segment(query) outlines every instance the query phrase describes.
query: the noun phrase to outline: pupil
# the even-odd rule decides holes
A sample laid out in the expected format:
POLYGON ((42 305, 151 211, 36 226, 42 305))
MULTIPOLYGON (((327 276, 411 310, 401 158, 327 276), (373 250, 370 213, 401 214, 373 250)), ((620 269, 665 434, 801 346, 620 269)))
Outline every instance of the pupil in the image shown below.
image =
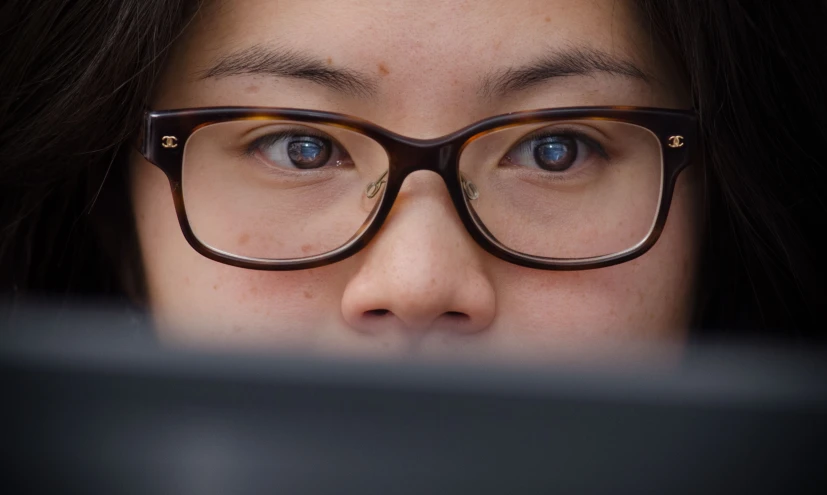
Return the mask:
POLYGON ((576 158, 576 145, 572 139, 568 138, 557 138, 552 142, 546 142, 535 148, 535 158, 539 166, 544 169, 554 171, 563 171, 570 167, 576 158))
POLYGON ((293 164, 300 168, 313 168, 321 166, 327 161, 329 153, 327 148, 323 143, 305 140, 293 141, 288 144, 288 155, 293 164))

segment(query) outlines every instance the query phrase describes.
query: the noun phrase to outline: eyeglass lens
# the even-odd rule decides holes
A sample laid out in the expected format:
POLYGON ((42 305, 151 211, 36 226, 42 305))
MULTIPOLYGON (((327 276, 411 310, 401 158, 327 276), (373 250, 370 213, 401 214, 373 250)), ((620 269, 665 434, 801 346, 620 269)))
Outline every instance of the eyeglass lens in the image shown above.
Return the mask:
MULTIPOLYGON (((213 250, 238 257, 268 260, 290 260, 320 255, 341 247, 360 234, 370 222, 382 200, 389 171, 389 158, 382 145, 362 134, 336 126, 285 121, 243 120, 206 125, 192 133, 185 146, 181 185, 188 222, 198 240, 213 250)), ((495 241, 514 251, 534 256, 567 259, 587 258, 624 252, 645 240, 654 225, 660 200, 663 168, 659 140, 650 130, 630 124, 602 119, 559 122, 537 122, 498 129, 475 137, 461 152, 458 169, 467 208, 495 241)))

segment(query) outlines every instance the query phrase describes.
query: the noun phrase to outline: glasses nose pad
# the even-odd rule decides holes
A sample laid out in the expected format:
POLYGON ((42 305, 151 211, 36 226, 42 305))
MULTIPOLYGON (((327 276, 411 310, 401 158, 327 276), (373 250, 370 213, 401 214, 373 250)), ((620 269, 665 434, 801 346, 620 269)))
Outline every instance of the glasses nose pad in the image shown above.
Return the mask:
POLYGON ((461 174, 460 178, 461 184, 462 189, 466 196, 470 200, 474 200, 478 199, 479 195, 478 188, 469 180, 465 176, 461 174))
POLYGON ((382 186, 386 183, 385 177, 386 177, 389 171, 385 171, 377 180, 368 184, 365 191, 366 196, 370 199, 374 198, 381 190, 382 186))

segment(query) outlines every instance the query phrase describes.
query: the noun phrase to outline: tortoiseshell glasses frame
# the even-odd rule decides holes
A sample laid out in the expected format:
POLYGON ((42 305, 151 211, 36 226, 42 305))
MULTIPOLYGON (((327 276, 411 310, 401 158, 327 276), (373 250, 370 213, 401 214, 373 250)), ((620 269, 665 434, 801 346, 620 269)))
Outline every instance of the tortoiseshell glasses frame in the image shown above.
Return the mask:
POLYGON ((369 122, 341 114, 298 109, 238 107, 218 107, 145 112, 139 152, 165 173, 170 183, 179 224, 188 243, 200 254, 215 261, 243 268, 263 270, 293 270, 315 268, 343 260, 363 249, 377 233, 388 215, 406 177, 416 171, 425 170, 437 173, 444 181, 459 217, 472 238, 486 251, 505 261, 530 268, 553 270, 584 270, 610 266, 638 258, 653 246, 663 230, 678 174, 692 161, 697 144, 697 118, 691 111, 636 107, 572 107, 518 112, 487 118, 443 137, 425 140, 410 138, 389 131, 369 122), (265 260, 234 256, 207 246, 198 239, 188 221, 181 182, 185 148, 188 140, 197 130, 213 124, 246 120, 266 120, 325 125, 344 129, 366 136, 379 144, 388 155, 389 167, 384 181, 385 193, 366 222, 347 243, 332 251, 300 259, 265 260), (644 240, 626 251, 585 259, 546 258, 520 253, 501 244, 486 228, 466 202, 459 166, 459 157, 465 146, 482 134, 519 125, 572 121, 610 121, 631 124, 648 130, 657 138, 661 146, 662 180, 659 204, 653 227, 644 240))

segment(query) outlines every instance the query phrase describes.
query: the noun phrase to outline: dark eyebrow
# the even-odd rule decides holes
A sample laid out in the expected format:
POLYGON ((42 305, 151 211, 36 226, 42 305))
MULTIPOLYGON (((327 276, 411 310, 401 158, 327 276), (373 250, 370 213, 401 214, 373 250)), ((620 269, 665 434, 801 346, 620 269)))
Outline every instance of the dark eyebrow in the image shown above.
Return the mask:
POLYGON ((486 98, 502 96, 510 92, 519 91, 553 78, 580 75, 594 75, 598 73, 617 75, 638 79, 650 84, 653 78, 629 61, 620 59, 605 52, 590 48, 580 47, 571 47, 561 51, 555 51, 536 61, 524 66, 516 68, 510 68, 489 75, 483 78, 479 91, 480 95, 486 98))
POLYGON ((346 94, 362 97, 369 97, 376 94, 376 84, 370 77, 353 70, 333 67, 323 61, 295 51, 276 46, 254 45, 248 48, 231 53, 222 57, 211 67, 199 73, 200 79, 225 77, 235 75, 252 74, 301 79, 311 81, 346 94))

